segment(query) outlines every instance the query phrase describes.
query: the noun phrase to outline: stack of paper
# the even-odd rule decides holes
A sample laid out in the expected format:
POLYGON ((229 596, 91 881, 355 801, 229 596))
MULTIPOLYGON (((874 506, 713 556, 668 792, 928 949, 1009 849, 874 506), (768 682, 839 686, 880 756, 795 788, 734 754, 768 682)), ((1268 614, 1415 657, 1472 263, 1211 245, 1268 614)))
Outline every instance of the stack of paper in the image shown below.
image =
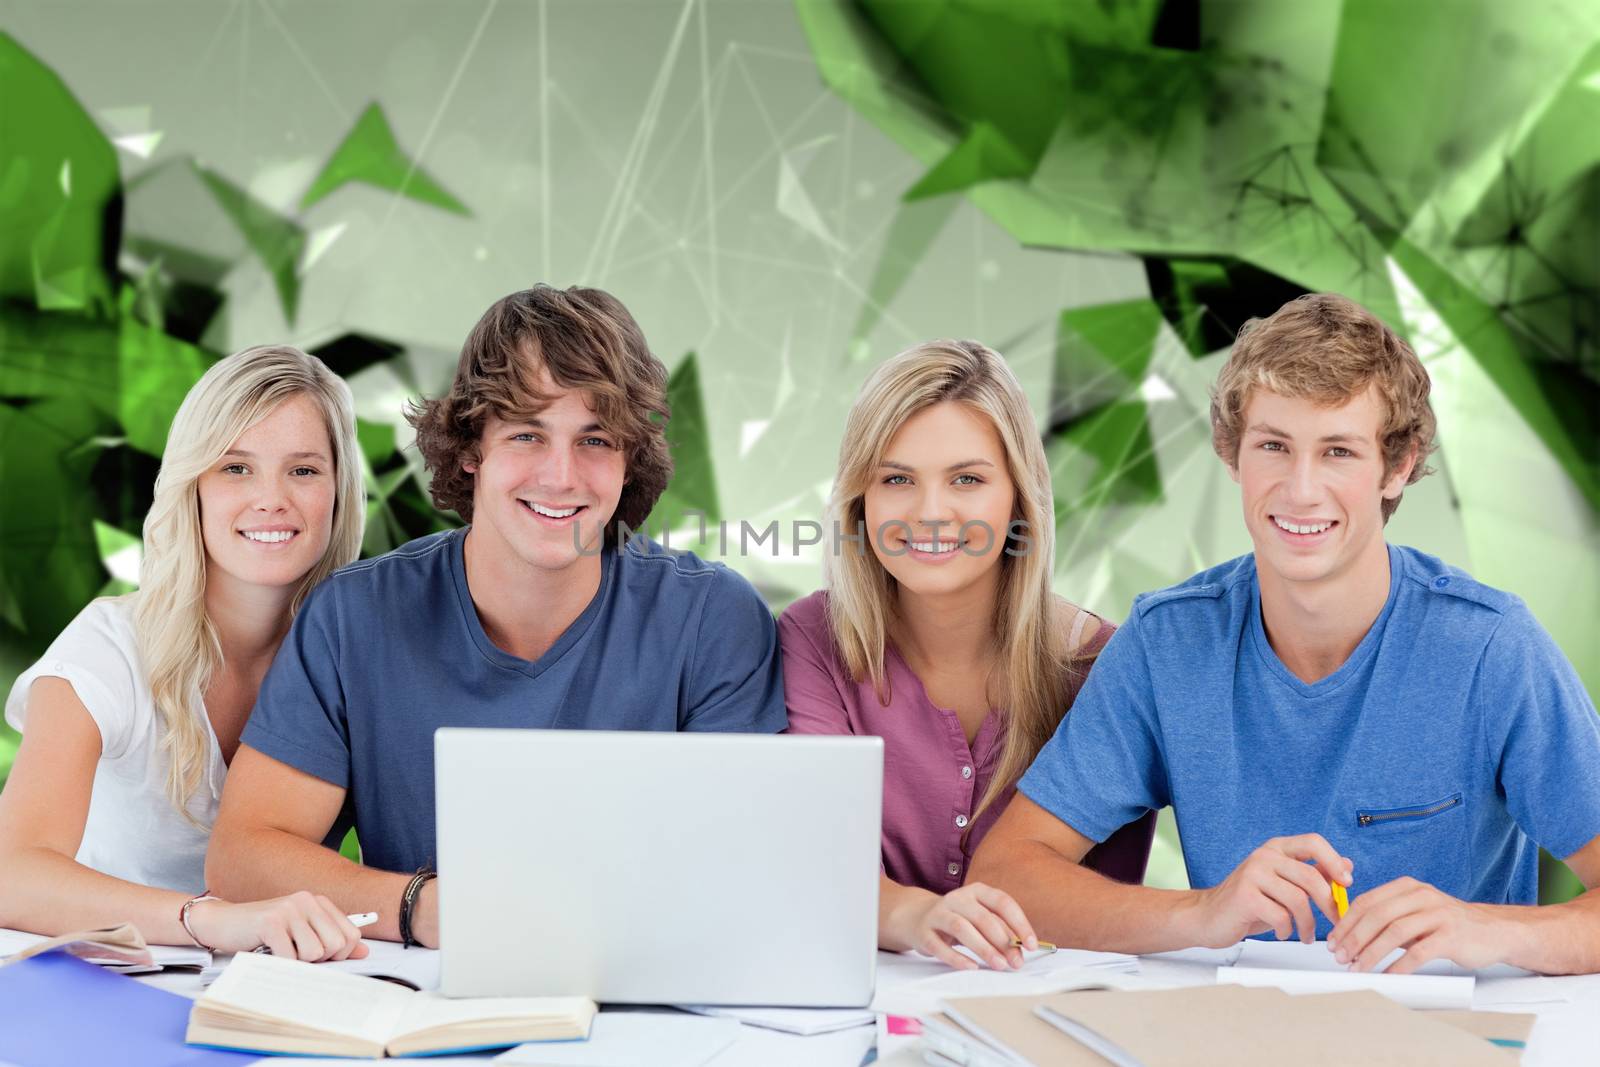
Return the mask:
MULTIPOLYGON (((1185 1067, 1203 1061, 1251 1067, 1284 1063, 1287 1049, 1298 1067, 1346 1067, 1355 1062, 1371 1067, 1506 1067, 1506 1054, 1490 1040, 1426 1013, 1411 1011, 1371 991, 1293 997, 1277 989, 1222 986, 1128 992, 1078 992, 1036 997, 955 998, 943 1004, 944 1012, 924 1018, 923 1040, 930 1052, 971 1065, 1037 1065, 1041 1067, 1103 1067, 1108 1062, 1124 1067, 1185 1067)), ((1529 1020, 1505 1021, 1500 1029, 1526 1037, 1529 1020)))
POLYGON ((877 1045, 880 1060, 916 1042, 921 1030, 919 1018, 934 1013, 945 999, 971 996, 1034 995, 1080 989, 1141 988, 1150 985, 1133 973, 1139 962, 1136 957, 1121 954, 1065 949, 1027 953, 1023 967, 1014 971, 978 970, 953 970, 941 962, 919 954, 879 953, 876 994, 870 1008, 879 1015, 877 1045))

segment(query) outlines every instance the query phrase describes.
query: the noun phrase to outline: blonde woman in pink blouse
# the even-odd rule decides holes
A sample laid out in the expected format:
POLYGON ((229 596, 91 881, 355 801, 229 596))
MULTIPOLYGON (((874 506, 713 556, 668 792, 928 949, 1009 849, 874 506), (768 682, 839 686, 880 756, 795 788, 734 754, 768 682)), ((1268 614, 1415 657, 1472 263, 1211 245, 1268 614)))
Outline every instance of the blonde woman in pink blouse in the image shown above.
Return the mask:
MULTIPOLYGON (((964 880, 972 855, 1013 794, 1016 781, 1059 724, 1113 627, 1052 593, 1054 525, 1050 470, 1024 392, 999 354, 973 341, 934 341, 914 347, 884 364, 867 380, 848 418, 829 509, 840 537, 827 537, 826 589, 790 605, 778 623, 791 733, 878 735, 886 741, 879 944, 890 951, 918 950, 962 969, 977 966, 957 944, 998 970, 1020 966, 1023 956, 1012 940, 1036 948, 1035 934, 1015 900, 998 889, 964 880)), ((1127 881, 1141 881, 1155 821, 1152 813, 1109 838, 1087 860, 1100 871, 1127 881)))

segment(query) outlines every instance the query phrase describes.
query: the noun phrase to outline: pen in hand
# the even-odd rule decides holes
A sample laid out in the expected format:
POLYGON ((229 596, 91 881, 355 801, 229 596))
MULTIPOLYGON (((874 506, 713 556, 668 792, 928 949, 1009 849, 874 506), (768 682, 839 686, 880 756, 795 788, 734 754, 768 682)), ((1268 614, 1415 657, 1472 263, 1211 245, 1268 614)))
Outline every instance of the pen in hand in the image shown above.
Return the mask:
MULTIPOLYGON (((345 917, 358 929, 373 925, 378 919, 378 912, 367 912, 365 913, 350 914, 345 917)), ((272 955, 271 949, 264 944, 252 950, 255 953, 272 955)))

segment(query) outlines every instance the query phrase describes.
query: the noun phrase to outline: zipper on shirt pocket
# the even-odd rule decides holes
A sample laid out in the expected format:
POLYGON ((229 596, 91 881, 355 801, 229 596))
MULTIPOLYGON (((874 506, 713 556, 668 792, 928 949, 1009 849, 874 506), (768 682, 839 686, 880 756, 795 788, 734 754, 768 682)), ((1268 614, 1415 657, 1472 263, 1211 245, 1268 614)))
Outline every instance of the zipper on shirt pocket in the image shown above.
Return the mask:
POLYGON ((1411 821, 1423 820, 1442 813, 1462 803, 1462 794, 1458 792, 1431 804, 1395 809, 1378 809, 1357 811, 1358 826, 1368 827, 1388 822, 1411 821))

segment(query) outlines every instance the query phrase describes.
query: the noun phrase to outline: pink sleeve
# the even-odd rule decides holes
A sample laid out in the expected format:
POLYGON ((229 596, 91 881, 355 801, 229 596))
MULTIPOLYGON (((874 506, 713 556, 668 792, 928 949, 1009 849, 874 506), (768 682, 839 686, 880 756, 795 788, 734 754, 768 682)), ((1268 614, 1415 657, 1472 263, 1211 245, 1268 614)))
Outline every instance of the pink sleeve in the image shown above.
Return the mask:
POLYGON ((815 632, 819 614, 815 597, 790 606, 779 619, 778 626, 786 705, 788 710, 788 734, 852 734, 845 703, 835 678, 831 645, 819 647, 815 632))

